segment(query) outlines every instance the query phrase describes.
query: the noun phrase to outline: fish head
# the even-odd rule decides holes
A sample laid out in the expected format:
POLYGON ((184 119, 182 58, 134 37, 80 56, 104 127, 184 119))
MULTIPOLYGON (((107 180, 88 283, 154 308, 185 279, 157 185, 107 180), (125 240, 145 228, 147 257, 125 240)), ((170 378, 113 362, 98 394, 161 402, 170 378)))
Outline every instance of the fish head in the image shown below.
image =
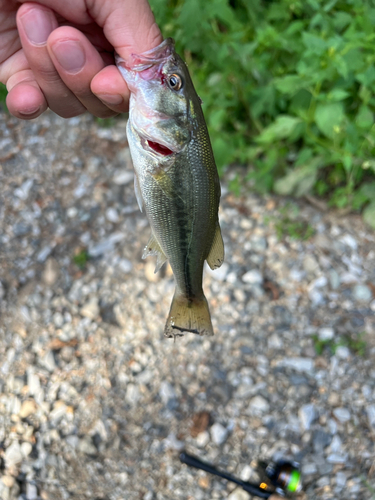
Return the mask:
POLYGON ((117 55, 116 63, 131 92, 129 118, 144 150, 154 157, 169 157, 182 151, 191 140, 197 104, 200 108, 200 102, 193 85, 186 65, 179 55, 175 52, 173 39, 169 38, 165 40, 157 47, 140 55, 133 54, 126 62, 117 55))

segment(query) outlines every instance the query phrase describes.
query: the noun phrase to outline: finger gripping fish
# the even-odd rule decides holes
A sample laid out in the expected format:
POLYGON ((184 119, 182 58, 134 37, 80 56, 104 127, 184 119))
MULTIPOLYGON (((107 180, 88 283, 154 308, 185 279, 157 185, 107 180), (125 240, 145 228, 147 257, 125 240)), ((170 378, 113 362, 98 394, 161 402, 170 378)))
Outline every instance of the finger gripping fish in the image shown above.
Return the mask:
POLYGON ((220 267, 224 258, 224 248, 218 218, 218 211, 220 196, 220 184, 208 133, 199 98, 196 93, 186 65, 174 49, 174 41, 169 38, 153 49, 140 55, 133 55, 127 62, 117 57, 117 65, 131 92, 129 118, 127 128, 128 141, 135 171, 135 192, 140 209, 145 211, 151 226, 152 234, 143 254, 143 259, 152 254, 157 256, 156 273, 168 259, 175 277, 176 288, 164 332, 166 337, 175 337, 190 332, 201 335, 214 335, 207 302, 202 289, 203 264, 206 259, 212 269, 220 267))

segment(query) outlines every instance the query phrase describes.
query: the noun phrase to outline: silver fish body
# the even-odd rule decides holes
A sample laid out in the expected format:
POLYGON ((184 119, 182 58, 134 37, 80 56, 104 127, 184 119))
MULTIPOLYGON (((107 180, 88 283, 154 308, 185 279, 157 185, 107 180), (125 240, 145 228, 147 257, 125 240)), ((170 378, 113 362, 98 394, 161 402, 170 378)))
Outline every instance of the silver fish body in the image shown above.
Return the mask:
POLYGON ((189 331, 201 335, 212 335, 213 331, 207 303, 202 287, 203 266, 206 259, 212 269, 220 266, 224 257, 224 248, 218 218, 218 211, 220 196, 220 184, 200 101, 195 91, 186 65, 175 52, 173 40, 167 39, 159 46, 126 62, 118 59, 118 66, 131 91, 130 110, 127 132, 129 146, 135 171, 135 190, 140 208, 145 210, 153 232, 142 256, 157 255, 158 259, 155 273, 168 259, 175 277, 176 288, 165 330, 166 337, 175 337, 189 331))

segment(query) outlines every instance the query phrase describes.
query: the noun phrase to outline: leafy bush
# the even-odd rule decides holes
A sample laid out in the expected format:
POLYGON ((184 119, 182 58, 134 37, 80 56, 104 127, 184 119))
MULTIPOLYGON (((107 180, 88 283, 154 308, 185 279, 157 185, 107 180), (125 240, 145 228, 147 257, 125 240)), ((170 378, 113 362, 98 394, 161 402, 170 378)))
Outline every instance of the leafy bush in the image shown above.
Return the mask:
POLYGON ((301 195, 312 190, 315 194, 328 196, 332 204, 339 207, 350 206, 356 209, 366 206, 367 220, 375 222, 375 131, 374 122, 375 100, 375 7, 371 0, 262 0, 150 0, 157 21, 161 26, 164 36, 173 36, 193 73, 197 89, 203 101, 218 165, 221 170, 231 162, 254 165, 246 173, 259 191, 275 190, 279 193, 301 195))

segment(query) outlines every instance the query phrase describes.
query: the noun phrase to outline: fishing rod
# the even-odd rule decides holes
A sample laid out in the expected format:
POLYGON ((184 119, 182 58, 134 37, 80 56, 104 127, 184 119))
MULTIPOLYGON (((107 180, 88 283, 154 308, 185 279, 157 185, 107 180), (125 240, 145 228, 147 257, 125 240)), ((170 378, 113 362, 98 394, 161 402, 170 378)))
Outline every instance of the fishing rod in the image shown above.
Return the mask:
POLYGON ((301 491, 302 487, 301 480, 301 475, 297 463, 292 461, 282 460, 268 464, 261 463, 267 479, 259 484, 247 482, 235 477, 229 473, 216 469, 213 465, 206 463, 184 451, 180 453, 180 461, 187 465, 207 472, 225 479, 238 485, 244 490, 250 494, 257 497, 267 499, 276 493, 285 497, 285 492, 295 493, 301 491))

